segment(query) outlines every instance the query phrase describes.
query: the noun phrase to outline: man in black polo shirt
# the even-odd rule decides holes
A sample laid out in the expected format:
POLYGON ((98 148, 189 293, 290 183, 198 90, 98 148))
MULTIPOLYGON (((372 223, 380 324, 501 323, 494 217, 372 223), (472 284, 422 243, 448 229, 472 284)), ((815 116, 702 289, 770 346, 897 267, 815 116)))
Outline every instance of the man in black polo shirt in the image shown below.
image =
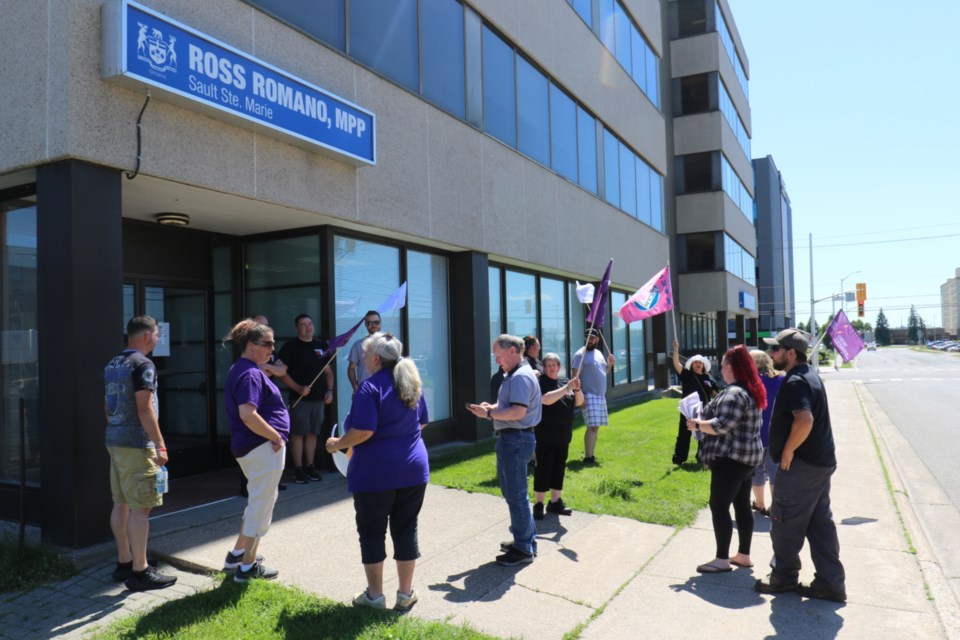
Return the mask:
POLYGON ((298 337, 284 344, 276 358, 287 366, 286 374, 279 378, 291 389, 289 395, 291 430, 290 445, 294 467, 294 481, 300 484, 323 479, 314 465, 317 437, 323 424, 325 406, 332 402, 334 380, 332 367, 327 367, 322 376, 316 377, 330 361, 330 357, 321 357, 327 346, 327 341, 315 338, 313 321, 309 315, 301 314, 294 319, 298 337))
POLYGON ((770 456, 780 465, 771 513, 771 537, 774 555, 769 576, 756 582, 756 591, 771 594, 797 590, 801 596, 842 602, 846 600, 844 568, 839 558, 839 542, 830 506, 830 483, 837 464, 826 393, 820 378, 807 363, 807 340, 795 329, 786 329, 773 338, 765 338, 775 366, 787 373, 775 400, 770 428, 770 456), (806 538, 809 542, 811 555, 815 569, 815 579, 808 585, 799 584, 798 577, 801 565, 799 555, 806 538))

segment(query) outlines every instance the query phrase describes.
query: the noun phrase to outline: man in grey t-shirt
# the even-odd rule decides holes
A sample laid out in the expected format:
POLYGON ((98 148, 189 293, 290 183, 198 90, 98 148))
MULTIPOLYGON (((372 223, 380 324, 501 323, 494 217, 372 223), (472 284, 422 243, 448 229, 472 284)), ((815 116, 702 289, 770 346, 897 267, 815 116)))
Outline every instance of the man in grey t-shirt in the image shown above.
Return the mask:
MULTIPOLYGON (((347 375, 352 387, 355 394, 359 386, 369 375, 365 367, 363 355, 363 343, 366 337, 362 337, 353 344, 348 355, 348 359, 349 363, 347 371, 347 375)), ((368 337, 380 331, 381 329, 381 317, 378 311, 374 310, 370 310, 365 314, 364 323, 368 331, 368 337)))
POLYGON ((513 542, 501 545, 503 554, 496 557, 497 562, 505 567, 531 563, 536 555, 536 530, 528 497, 527 476, 527 464, 533 456, 536 445, 534 427, 540 422, 542 409, 541 393, 537 377, 523 355, 523 339, 503 333, 493 344, 493 350, 497 363, 505 373, 496 404, 486 402, 468 405, 468 409, 476 416, 492 419, 496 439, 497 471, 500 489, 509 509, 513 542))
POLYGON ((612 353, 605 358, 601 350, 597 349, 602 336, 598 328, 588 328, 585 333, 587 344, 576 352, 570 364, 575 376, 580 377, 585 403, 581 410, 587 427, 584 436, 584 464, 595 464, 595 450, 599 428, 608 424, 607 406, 605 396, 607 388, 607 377, 610 370, 614 367, 615 359, 612 353))

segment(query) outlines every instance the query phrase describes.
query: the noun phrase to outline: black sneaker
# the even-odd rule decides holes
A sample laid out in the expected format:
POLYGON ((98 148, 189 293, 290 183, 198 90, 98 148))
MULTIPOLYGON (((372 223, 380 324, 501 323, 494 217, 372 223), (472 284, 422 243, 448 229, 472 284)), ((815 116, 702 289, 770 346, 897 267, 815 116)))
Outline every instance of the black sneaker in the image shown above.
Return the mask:
POLYGON ((773 579, 772 575, 769 575, 764 578, 756 580, 754 587, 755 591, 765 594, 775 594, 796 591, 798 587, 798 583, 794 582, 783 582, 773 579))
MULTIPOLYGON (((242 565, 243 554, 239 555, 235 555, 230 551, 227 552, 222 571, 230 571, 238 569, 242 565)), ((263 555, 257 554, 254 562, 262 562, 264 559, 263 555)))
POLYGON ((303 467, 303 471, 308 480, 313 481, 322 481, 322 477, 313 465, 308 465, 303 467))
POLYGON ((541 502, 536 502, 533 507, 533 516, 534 520, 544 520, 544 504, 541 502))
POLYGON ((801 584, 797 585, 796 590, 802 597, 820 599, 841 603, 846 602, 846 596, 845 592, 839 592, 827 589, 816 584, 816 580, 809 585, 805 585, 801 584))
POLYGON ((256 561, 248 571, 244 571, 242 567, 238 567, 234 576, 234 582, 239 583, 245 583, 252 579, 258 579, 271 580, 276 579, 279 573, 277 569, 263 566, 261 562, 256 561))
POLYGON ((135 591, 140 591, 162 589, 174 585, 177 581, 177 577, 159 573, 157 570, 152 567, 148 566, 146 570, 142 572, 133 572, 130 578, 125 581, 125 585, 128 590, 135 591))
POLYGON ((297 467, 294 472, 294 482, 298 484, 306 484, 310 481, 308 477, 305 472, 304 467, 297 467))
MULTIPOLYGON (((124 582, 129 578, 133 576, 132 561, 125 563, 117 563, 111 577, 114 582, 124 582)), ((148 559, 148 566, 156 568, 157 564, 156 560, 148 559)))
POLYGON ((525 564, 531 564, 534 560, 534 556, 526 553, 512 546, 504 554, 496 557, 496 562, 502 566, 515 566, 525 564))
POLYGON ((572 510, 566 506, 562 498, 559 498, 555 501, 549 501, 546 506, 546 512, 549 513, 568 516, 572 514, 572 510))

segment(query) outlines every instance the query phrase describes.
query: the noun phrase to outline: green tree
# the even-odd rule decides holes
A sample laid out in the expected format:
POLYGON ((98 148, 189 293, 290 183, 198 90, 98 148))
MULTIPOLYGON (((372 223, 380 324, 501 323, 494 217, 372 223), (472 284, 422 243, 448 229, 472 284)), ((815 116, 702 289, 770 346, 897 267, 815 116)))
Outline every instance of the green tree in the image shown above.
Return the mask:
POLYGON ((798 330, 807 332, 809 331, 805 323, 801 321, 801 322, 798 323, 796 327, 798 330))
POLYGON ((919 339, 921 344, 925 344, 927 340, 927 329, 925 323, 921 315, 919 318, 919 339))
POLYGON ((891 345, 891 337, 887 318, 881 308, 878 314, 875 326, 874 336, 878 345, 883 346, 891 345))
POLYGON ((914 305, 911 305, 908 321, 907 340, 907 344, 917 344, 920 340, 920 321, 914 305))

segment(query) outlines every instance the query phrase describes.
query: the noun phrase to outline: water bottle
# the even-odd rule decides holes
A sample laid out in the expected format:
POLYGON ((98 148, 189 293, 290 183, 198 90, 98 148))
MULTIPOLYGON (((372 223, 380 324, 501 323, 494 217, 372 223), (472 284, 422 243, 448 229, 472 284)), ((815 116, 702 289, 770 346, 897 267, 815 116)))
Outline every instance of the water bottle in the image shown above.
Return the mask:
POLYGON ((156 490, 157 494, 164 494, 168 492, 168 472, 165 466, 161 466, 156 477, 156 490))

